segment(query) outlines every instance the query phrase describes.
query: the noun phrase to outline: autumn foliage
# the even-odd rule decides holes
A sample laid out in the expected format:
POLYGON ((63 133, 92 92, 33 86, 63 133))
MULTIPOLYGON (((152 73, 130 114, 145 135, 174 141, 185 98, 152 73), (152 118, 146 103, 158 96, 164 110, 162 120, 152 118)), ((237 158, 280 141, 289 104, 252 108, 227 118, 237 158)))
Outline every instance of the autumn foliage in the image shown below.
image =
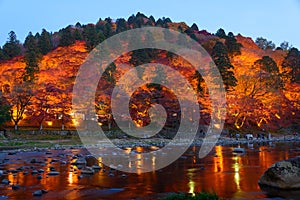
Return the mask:
MULTIPOLYGON (((77 122, 73 119, 75 113, 72 112, 72 91, 75 79, 80 66, 88 55, 88 51, 104 39, 118 32, 147 25, 158 26, 175 29, 186 33, 199 43, 211 54, 215 51, 215 44, 227 49, 226 66, 226 73, 230 78, 224 76, 227 93, 227 114, 226 123, 229 127, 237 129, 275 130, 294 125, 299 125, 300 121, 299 111, 300 107, 300 86, 298 78, 300 64, 296 62, 300 57, 299 52, 294 49, 292 53, 286 50, 260 49, 251 38, 231 34, 227 36, 219 32, 216 36, 205 31, 200 31, 194 25, 192 29, 184 23, 174 23, 167 19, 160 19, 156 21, 152 17, 148 18, 141 14, 127 20, 112 21, 108 19, 99 21, 96 25, 90 25, 85 29, 78 25, 63 32, 63 37, 67 38, 67 34, 76 33, 77 35, 74 41, 64 41, 68 44, 54 46, 52 51, 41 56, 39 63, 39 68, 34 85, 26 86, 23 80, 26 64, 22 55, 0 62, 0 86, 3 95, 11 106, 11 113, 12 121, 7 123, 7 126, 17 125, 43 128, 50 127, 72 128, 77 122), (92 38, 90 34, 98 35, 96 39, 92 38), (103 30, 99 36, 97 31, 99 29, 103 30)), ((114 63, 113 68, 105 73, 98 83, 98 92, 95 99, 95 106, 97 110, 96 120, 103 125, 114 126, 111 114, 110 105, 110 96, 115 84, 126 71, 117 67, 123 63, 133 67, 142 63, 159 63, 169 66, 178 71, 188 80, 198 94, 201 118, 199 123, 204 124, 209 123, 211 105, 206 85, 200 74, 196 72, 192 66, 182 58, 161 50, 149 52, 131 52, 118 58, 114 63), (144 61, 140 62, 141 57, 144 61)), ((168 116, 169 124, 178 123, 180 115, 178 103, 175 96, 166 88, 155 85, 146 85, 136 91, 130 102, 131 115, 138 126, 143 126, 149 123, 148 109, 154 104, 158 103, 163 105, 168 110, 179 115, 168 116)), ((60 41, 54 33, 53 38, 54 43, 60 41)), ((168 79, 168 75, 163 72, 158 72, 164 76, 168 79)), ((222 64, 222 59, 218 58, 217 62, 222 64)), ((138 76, 143 76, 143 72, 138 72, 138 76)))

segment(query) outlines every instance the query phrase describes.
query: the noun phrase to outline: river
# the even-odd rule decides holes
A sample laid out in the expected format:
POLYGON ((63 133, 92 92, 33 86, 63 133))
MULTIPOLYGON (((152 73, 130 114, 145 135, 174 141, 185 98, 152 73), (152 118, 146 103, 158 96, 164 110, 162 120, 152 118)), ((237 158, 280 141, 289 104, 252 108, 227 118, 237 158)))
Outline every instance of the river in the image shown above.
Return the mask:
MULTIPOLYGON (((0 152, 1 170, 11 170, 6 174, 0 176, 0 180, 7 179, 11 182, 10 185, 0 183, 0 199, 6 199, 4 198, 25 200, 30 199, 38 199, 41 197, 33 197, 32 193, 36 190, 42 189, 47 190, 47 193, 43 194, 42 199, 49 200, 77 200, 86 199, 90 200, 97 199, 156 199, 172 192, 183 192, 194 193, 203 191, 214 192, 224 199, 282 199, 277 196, 272 196, 262 191, 257 184, 258 180, 265 170, 275 162, 300 155, 300 143, 275 143, 247 144, 240 146, 246 149, 246 153, 238 155, 232 153, 234 146, 217 146, 203 159, 199 159, 197 155, 200 147, 196 146, 190 147, 188 151, 176 161, 170 165, 160 170, 151 172, 138 174, 124 173, 116 170, 110 171, 108 167, 104 167, 93 175, 86 175, 79 178, 80 170, 71 166, 72 157, 77 154, 89 154, 85 149, 49 150, 47 154, 43 151, 27 152, 19 151, 12 153, 4 152, 0 152), (53 166, 60 174, 56 176, 46 176, 50 166, 53 166), (30 174, 35 169, 42 169, 46 172, 40 174, 40 179, 37 178, 38 174, 30 174), (21 187, 16 190, 11 188, 11 184, 17 184, 21 187), (33 158, 42 162, 40 163, 31 163, 33 158), (15 170, 23 166, 21 170, 15 170)), ((135 147, 136 152, 141 152, 146 148, 140 147, 135 147)))

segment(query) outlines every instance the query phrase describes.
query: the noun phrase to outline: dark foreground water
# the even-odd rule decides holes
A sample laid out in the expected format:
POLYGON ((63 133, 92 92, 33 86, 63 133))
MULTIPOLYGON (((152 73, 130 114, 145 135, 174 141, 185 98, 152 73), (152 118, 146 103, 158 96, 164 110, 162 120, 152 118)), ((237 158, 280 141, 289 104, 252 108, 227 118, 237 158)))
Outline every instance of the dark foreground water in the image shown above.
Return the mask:
MULTIPOLYGON (((216 146, 208 156, 201 160, 197 158, 199 147, 192 147, 179 159, 169 166, 158 171, 141 174, 129 174, 118 171, 110 171, 108 167, 104 167, 93 175, 79 177, 80 171, 75 166, 72 170, 71 164, 73 155, 79 154, 88 154, 84 149, 62 150, 51 150, 52 154, 44 152, 18 152, 13 155, 8 155, 8 152, 0 152, 0 163, 3 162, 0 166, 0 170, 11 170, 6 174, 0 176, 0 196, 2 195, 9 199, 18 199, 23 200, 30 199, 73 200, 86 199, 90 200, 95 199, 156 199, 170 192, 186 192, 193 193, 203 191, 216 192, 222 199, 281 199, 280 194, 270 195, 265 192, 261 191, 257 183, 259 178, 268 167, 274 163, 280 160, 286 159, 300 155, 299 147, 299 143, 276 143, 270 144, 266 143, 264 144, 244 145, 246 152, 244 155, 234 155, 232 152, 233 146, 216 146), (49 191, 41 197, 33 197, 32 193, 40 188, 49 191), (50 166, 53 166, 61 174, 56 176, 46 176, 50 166), (39 174, 30 174, 35 169, 42 169, 46 171, 40 174, 40 180, 37 178, 39 174), (2 179, 7 179, 11 182, 9 185, 1 183, 2 179), (11 184, 17 184, 21 187, 16 190, 12 188, 11 184), (33 158, 42 163, 30 163, 33 158), (25 167, 16 171, 20 167, 25 167)), ((141 147, 138 147, 134 150, 138 152, 145 150, 141 147)), ((293 199, 297 199, 300 197, 294 196, 293 199)))

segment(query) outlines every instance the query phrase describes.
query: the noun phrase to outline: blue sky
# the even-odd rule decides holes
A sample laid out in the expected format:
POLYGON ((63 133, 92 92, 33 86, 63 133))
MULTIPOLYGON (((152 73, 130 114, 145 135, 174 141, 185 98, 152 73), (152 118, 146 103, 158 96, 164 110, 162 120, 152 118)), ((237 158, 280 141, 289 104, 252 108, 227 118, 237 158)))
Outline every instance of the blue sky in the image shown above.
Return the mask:
POLYGON ((155 0, 114 0, 107 1, 99 0, 87 1, 81 0, 59 0, 46 1, 28 0, 24 1, 12 0, 0 0, 0 22, 1 26, 0 37, 0 44, 3 45, 7 39, 9 30, 14 30, 19 40, 23 42, 29 31, 34 33, 39 32, 44 28, 50 31, 54 32, 70 24, 75 24, 77 21, 83 24, 90 23, 96 23, 100 17, 103 19, 108 16, 114 19, 123 17, 127 19, 131 15, 141 12, 148 16, 153 15, 156 19, 163 16, 170 17, 172 21, 183 21, 190 25, 195 22, 200 29, 205 29, 213 33, 221 27, 227 32, 231 31, 235 34, 241 33, 242 35, 251 37, 254 39, 261 36, 273 41, 277 46, 283 41, 287 41, 295 47, 300 48, 300 0, 253 0, 249 1, 233 0, 224 1, 224 0, 215 1, 209 0, 204 1, 200 0, 175 0, 171 1, 155 0))

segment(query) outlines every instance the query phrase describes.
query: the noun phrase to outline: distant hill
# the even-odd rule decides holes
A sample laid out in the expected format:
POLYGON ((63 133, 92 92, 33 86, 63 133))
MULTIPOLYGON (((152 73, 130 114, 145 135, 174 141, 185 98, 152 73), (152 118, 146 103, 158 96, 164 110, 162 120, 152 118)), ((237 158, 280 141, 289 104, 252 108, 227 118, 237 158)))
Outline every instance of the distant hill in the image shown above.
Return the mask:
MULTIPOLYGON (((74 120, 74 115, 79 113, 73 113, 71 107, 73 86, 78 69, 92 49, 101 42, 112 35, 131 29, 146 26, 154 26, 168 28, 179 31, 188 35, 202 45, 212 57, 221 72, 227 91, 227 110, 226 127, 234 131, 244 130, 251 131, 263 130, 276 131, 286 127, 292 128, 299 127, 300 119, 300 68, 300 54, 298 49, 285 46, 275 49, 271 42, 261 38, 256 40, 240 35, 234 35, 230 32, 226 34, 221 28, 217 33, 210 33, 204 30, 200 30, 195 23, 190 27, 183 22, 173 22, 168 18, 156 19, 138 13, 126 19, 111 20, 109 17, 94 24, 81 25, 80 23, 66 27, 55 33, 48 33, 45 29, 41 34, 29 35, 22 45, 11 32, 11 38, 0 50, 0 87, 2 91, 2 95, 11 106, 11 112, 12 122, 8 122, 7 126, 19 125, 19 126, 47 128, 55 127, 72 128, 78 122, 74 120), (34 80, 24 78, 31 75, 34 80)), ((102 126, 115 125, 111 117, 110 102, 110 96, 114 84, 126 71, 117 68, 119 64, 125 63, 133 67, 142 63, 158 62, 172 67, 184 75, 198 93, 198 99, 200 106, 201 124, 209 124, 211 107, 206 84, 190 65, 176 54, 170 57, 166 51, 156 50, 152 56, 146 51, 138 51, 129 53, 119 58, 114 62, 115 66, 99 83, 99 92, 95 100, 98 115, 93 120, 98 120, 102 126), (138 61, 139 58, 144 60, 138 61)), ((174 101, 175 97, 163 87, 153 86, 148 85, 140 89, 135 95, 131 103, 131 115, 139 127, 150 123, 147 109, 153 104, 159 103, 173 112, 179 112, 178 102, 174 101), (145 101, 149 98, 157 99, 145 101)), ((179 120, 178 116, 168 118, 166 126, 176 128, 176 124, 179 120)), ((85 119, 86 114, 80 112, 85 119)))

